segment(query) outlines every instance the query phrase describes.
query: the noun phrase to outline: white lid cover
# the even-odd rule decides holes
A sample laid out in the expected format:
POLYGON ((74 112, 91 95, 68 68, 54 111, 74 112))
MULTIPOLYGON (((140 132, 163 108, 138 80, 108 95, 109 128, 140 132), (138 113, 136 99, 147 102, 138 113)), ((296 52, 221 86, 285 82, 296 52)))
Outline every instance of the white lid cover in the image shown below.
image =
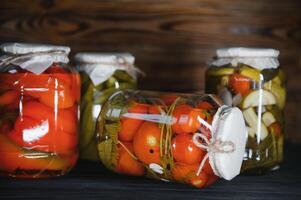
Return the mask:
POLYGON ((134 65, 135 57, 128 53, 79 53, 75 55, 75 59, 77 63, 77 66, 80 71, 83 71, 88 74, 94 85, 97 85, 109 79, 113 75, 116 70, 123 70, 127 72, 131 76, 136 80, 138 70, 134 65))
MULTIPOLYGON (((227 180, 231 180, 240 173, 242 163, 247 139, 247 132, 244 119, 241 111, 237 107, 222 106, 218 110, 214 117, 212 124, 212 137, 214 142, 218 141, 225 144, 230 143, 233 145, 233 151, 226 152, 222 152, 214 151, 209 152, 209 161, 212 168, 217 175, 227 180)), ((225 145, 222 149, 226 151, 230 150, 231 145, 225 145)))
POLYGON ((277 68, 279 65, 278 57, 279 55, 279 51, 274 49, 256 48, 255 48, 254 48, 232 47, 234 48, 227 48, 217 49, 216 53, 217 57, 217 58, 212 61, 211 60, 211 65, 214 66, 223 66, 229 64, 233 66, 237 66, 239 63, 248 65, 252 67, 256 68, 260 70, 273 68, 277 68))
POLYGON ((5 43, 0 46, 0 50, 5 54, 0 57, 0 65, 4 66, 11 64, 16 65, 21 67, 21 68, 36 74, 39 74, 43 72, 54 63, 69 63, 68 55, 70 51, 70 48, 66 46, 59 46, 43 44, 21 43, 5 43))

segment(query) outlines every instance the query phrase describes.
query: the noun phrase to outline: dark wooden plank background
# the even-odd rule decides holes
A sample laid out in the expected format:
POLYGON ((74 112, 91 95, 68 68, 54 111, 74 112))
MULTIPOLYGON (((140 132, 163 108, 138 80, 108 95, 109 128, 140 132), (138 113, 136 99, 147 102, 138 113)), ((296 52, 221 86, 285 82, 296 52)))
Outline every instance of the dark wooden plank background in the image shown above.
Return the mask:
POLYGON ((216 48, 232 46, 268 47, 277 48, 282 52, 280 57, 282 66, 288 75, 288 101, 286 109, 286 137, 293 142, 301 142, 301 25, 301 0, 186 0, 104 0, 100 1, 92 0, 2 0, 0 4, 0 42, 11 41, 42 42, 66 45, 70 45, 74 53, 81 51, 129 51, 137 57, 137 65, 148 75, 140 80, 140 88, 146 89, 182 91, 202 90, 204 86, 204 72, 206 68, 206 61, 213 56, 216 48))

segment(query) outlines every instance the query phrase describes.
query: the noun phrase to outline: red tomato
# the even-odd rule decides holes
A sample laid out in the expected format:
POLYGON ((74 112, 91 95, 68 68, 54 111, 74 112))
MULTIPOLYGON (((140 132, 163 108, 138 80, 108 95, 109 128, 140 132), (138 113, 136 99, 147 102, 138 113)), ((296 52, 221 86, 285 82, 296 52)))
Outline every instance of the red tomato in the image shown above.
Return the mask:
POLYGON ((229 85, 230 87, 236 94, 239 93, 243 95, 245 95, 249 93, 250 91, 251 83, 250 79, 244 76, 237 73, 230 75, 229 85))
POLYGON ((35 119, 46 120, 52 118, 54 118, 54 109, 53 109, 49 107, 44 105, 37 101, 30 101, 28 102, 23 104, 23 105, 22 109, 20 109, 20 113, 21 117, 22 115, 30 117, 35 119))
POLYGON ((48 152, 65 152, 71 150, 75 148, 77 144, 77 117, 75 112, 74 114, 73 108, 69 109, 59 109, 55 116, 54 110, 49 107, 42 104, 36 101, 29 101, 22 106, 20 117, 16 120, 14 128, 15 131, 12 131, 9 136, 17 143, 21 146, 48 152))
MULTIPOLYGON (((123 146, 119 145, 118 148, 118 161, 116 169, 117 172, 124 174, 134 175, 137 176, 143 176, 145 172, 145 169, 141 163, 140 163, 131 156, 126 150, 123 146)), ((122 144, 124 144, 128 151, 129 151, 133 154, 134 154, 133 147, 134 146, 130 143, 123 142, 125 143, 122 144)))
POLYGON ((188 133, 190 132, 186 132, 182 129, 182 125, 187 123, 188 121, 189 116, 190 112, 192 109, 192 107, 186 104, 182 104, 177 106, 176 106, 172 114, 174 119, 175 119, 175 123, 173 123, 172 128, 173 132, 177 134, 183 134, 188 133))
POLYGON ((55 131, 51 128, 50 123, 46 120, 39 120, 28 117, 19 117, 15 124, 15 130, 9 133, 9 137, 16 143, 20 146, 36 150, 48 152, 67 152, 76 148, 77 142, 77 137, 76 133, 67 133, 60 130, 55 131))
POLYGON ((160 156, 160 141, 161 131, 158 125, 154 123, 145 121, 141 126, 138 131, 135 135, 133 141, 133 145, 135 154, 142 163, 149 164, 154 163, 159 164, 161 163, 160 156))
POLYGON ((172 94, 163 94, 165 95, 161 95, 160 97, 163 101, 165 105, 169 106, 173 104, 179 97, 178 95, 172 94))
POLYGON ((150 107, 149 105, 148 113, 151 114, 161 114, 161 110, 162 112, 163 110, 162 106, 155 105, 151 105, 150 107))
POLYGON ((197 106, 197 108, 204 109, 213 109, 214 108, 213 105, 208 102, 204 101, 200 102, 197 106))
POLYGON ((277 137, 281 136, 282 132, 282 130, 281 126, 279 122, 275 122, 271 124, 268 128, 272 134, 273 134, 277 137))
POLYGON ((175 160, 175 161, 183 163, 193 165, 191 164, 196 164, 200 163, 203 158, 205 154, 205 151, 201 149, 194 144, 192 139, 192 135, 188 134, 186 135, 176 135, 172 141, 172 153, 175 160))
POLYGON ((18 98, 20 94, 16 91, 12 90, 9 90, 7 91, 1 95, 0 96, 0 104, 1 106, 5 106, 9 104, 11 104, 18 99, 18 98))
POLYGON ((57 131, 55 130, 65 131, 63 132, 73 133, 77 132, 77 117, 75 112, 74 114, 74 109, 73 107, 69 109, 59 109, 55 116, 55 114, 54 109, 51 108, 42 104, 37 101, 30 101, 26 103, 25 102, 21 111, 22 115, 25 116, 33 118, 39 120, 48 120, 50 124, 52 130, 57 131))
MULTIPOLYGON (((136 133, 143 122, 145 120, 141 119, 135 119, 126 117, 122 117, 121 120, 121 127, 118 134, 118 138, 119 140, 128 142, 132 141, 135 134, 136 133)), ((128 113, 147 114, 148 110, 148 105, 144 104, 136 103, 128 108, 128 113)))
MULTIPOLYGON (((58 88, 46 90, 48 91, 46 92, 41 92, 39 95, 39 101, 44 104, 50 107, 54 108, 56 107, 60 109, 69 108, 73 106, 75 102, 75 99, 73 94, 72 93, 71 88, 65 87, 66 88, 62 88, 56 87, 58 88)), ((61 84, 63 83, 58 83, 61 84)))
POLYGON ((173 118, 175 119, 175 123, 172 125, 172 129, 174 133, 179 134, 195 133, 201 126, 201 122, 199 118, 205 119, 205 115, 202 109, 194 108, 186 104, 182 104, 177 106, 176 107, 173 112, 173 118))

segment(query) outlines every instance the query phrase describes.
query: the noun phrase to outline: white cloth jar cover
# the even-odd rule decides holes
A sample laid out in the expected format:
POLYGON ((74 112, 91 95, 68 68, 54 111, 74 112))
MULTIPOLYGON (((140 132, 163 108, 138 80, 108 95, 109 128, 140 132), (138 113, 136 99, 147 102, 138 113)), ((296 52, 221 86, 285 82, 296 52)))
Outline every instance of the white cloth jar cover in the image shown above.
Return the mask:
MULTIPOLYGON (((19 43, 5 43, 0 46, 2 53, 0 60, 0 66, 6 66, 12 64, 20 67, 35 74, 41 74, 49 67, 54 63, 69 63, 68 55, 70 51, 70 48, 66 46, 59 46, 43 44, 19 43)), ((11 71, 12 74, 15 71, 11 71)))
POLYGON ((140 72, 139 69, 134 66, 134 62, 135 60, 134 56, 128 53, 77 53, 75 57, 79 71, 83 71, 88 74, 90 78, 94 85, 97 85, 106 81, 113 75, 116 70, 122 70, 127 72, 131 76, 132 76, 135 80, 137 76, 137 72, 140 72))
POLYGON ((274 49, 256 48, 255 48, 254 48, 232 47, 234 48, 226 48, 218 49, 216 52, 216 57, 217 58, 210 62, 211 66, 215 66, 219 67, 224 66, 228 64, 231 64, 232 66, 236 66, 241 63, 255 68, 260 70, 278 68, 279 66, 278 55, 279 57, 279 51, 274 49))
POLYGON ((193 139, 194 144, 200 148, 204 149, 208 152, 201 164, 199 168, 198 173, 202 170, 207 159, 209 159, 209 162, 213 170, 216 175, 227 180, 231 180, 240 173, 241 168, 247 140, 247 131, 242 113, 238 108, 226 106, 225 105, 220 107, 214 116, 213 120, 212 125, 208 127, 211 131, 212 135, 211 139, 206 138, 202 133, 198 133, 194 134, 193 139))

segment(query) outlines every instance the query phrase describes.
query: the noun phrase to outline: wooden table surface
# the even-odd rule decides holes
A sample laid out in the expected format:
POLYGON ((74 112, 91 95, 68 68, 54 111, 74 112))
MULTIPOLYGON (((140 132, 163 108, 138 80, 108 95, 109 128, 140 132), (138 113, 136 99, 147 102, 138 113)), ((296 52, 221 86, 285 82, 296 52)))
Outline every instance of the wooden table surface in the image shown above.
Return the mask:
POLYGON ((299 160, 301 152, 301 146, 286 144, 285 160, 280 169, 262 176, 239 176, 229 182, 228 181, 220 180, 211 187, 203 189, 196 189, 186 185, 175 183, 170 183, 143 178, 124 176, 112 173, 97 163, 89 162, 80 162, 74 170, 69 174, 60 178, 37 180, 20 180, 4 178, 0 179, 0 199, 28 199, 32 200, 39 199, 70 199, 74 200, 81 199, 96 199, 98 200, 111 199, 186 199, 190 200, 195 199, 199 199, 203 200, 208 199, 232 200, 237 199, 241 200, 246 199, 256 200, 258 199, 273 200, 288 199, 301 200, 301 163, 299 160))

